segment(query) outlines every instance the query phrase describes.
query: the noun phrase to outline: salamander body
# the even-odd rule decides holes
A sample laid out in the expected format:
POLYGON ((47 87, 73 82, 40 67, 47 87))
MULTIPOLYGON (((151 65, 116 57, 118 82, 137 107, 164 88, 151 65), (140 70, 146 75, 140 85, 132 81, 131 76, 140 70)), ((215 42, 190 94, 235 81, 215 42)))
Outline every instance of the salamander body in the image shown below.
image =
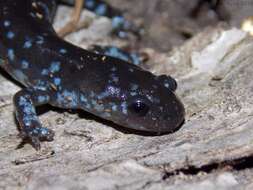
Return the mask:
POLYGON ((5 61, 0 62, 0 67, 3 69, 22 85, 24 88, 15 94, 14 99, 16 117, 19 124, 23 138, 28 138, 36 149, 40 149, 40 141, 49 141, 53 140, 54 132, 42 126, 36 114, 35 107, 44 104, 49 104, 61 108, 76 109, 80 109, 125 127, 138 130, 161 133, 175 130, 183 121, 185 112, 183 105, 174 93, 176 87, 176 83, 174 79, 165 75, 157 76, 123 60, 90 52, 73 45, 58 37, 52 26, 52 12, 55 8, 57 2, 53 0, 0 0, 0 58, 5 61))

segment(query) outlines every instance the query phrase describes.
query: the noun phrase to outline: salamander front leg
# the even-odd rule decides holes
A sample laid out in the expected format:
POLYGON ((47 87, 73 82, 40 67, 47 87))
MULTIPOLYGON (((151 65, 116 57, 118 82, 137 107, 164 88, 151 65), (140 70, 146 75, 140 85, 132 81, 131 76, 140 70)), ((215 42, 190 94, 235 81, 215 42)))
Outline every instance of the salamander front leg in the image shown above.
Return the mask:
POLYGON ((35 110, 35 106, 44 104, 48 103, 49 99, 49 97, 46 93, 45 91, 36 90, 28 88, 20 91, 16 93, 14 97, 15 111, 16 118, 20 126, 21 134, 22 138, 30 140, 32 146, 37 150, 41 149, 40 148, 40 141, 52 141, 54 136, 54 132, 51 130, 41 126, 41 124, 38 118, 35 110))

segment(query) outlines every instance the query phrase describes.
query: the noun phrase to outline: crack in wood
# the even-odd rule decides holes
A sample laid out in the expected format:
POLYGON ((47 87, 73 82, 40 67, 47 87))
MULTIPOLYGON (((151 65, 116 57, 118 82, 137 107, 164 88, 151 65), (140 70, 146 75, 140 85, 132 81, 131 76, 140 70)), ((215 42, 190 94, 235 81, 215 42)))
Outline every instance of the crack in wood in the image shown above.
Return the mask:
POLYGON ((190 165, 186 167, 182 168, 169 172, 165 172, 162 178, 164 180, 168 179, 169 178, 181 174, 179 173, 183 173, 185 175, 197 175, 201 172, 207 173, 211 173, 218 170, 230 170, 239 171, 247 169, 252 169, 253 167, 253 154, 251 154, 251 155, 235 159, 220 161, 222 162, 215 162, 211 163, 198 167, 190 165))

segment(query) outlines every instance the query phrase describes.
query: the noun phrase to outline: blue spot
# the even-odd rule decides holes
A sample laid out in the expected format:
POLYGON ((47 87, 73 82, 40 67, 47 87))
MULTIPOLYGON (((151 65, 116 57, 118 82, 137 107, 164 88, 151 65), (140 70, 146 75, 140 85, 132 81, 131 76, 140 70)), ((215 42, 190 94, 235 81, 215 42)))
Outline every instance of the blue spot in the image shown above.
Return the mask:
POLYGON ((126 38, 127 37, 127 33, 124 31, 119 31, 118 34, 119 37, 122 38, 126 38))
POLYGON ((2 59, 0 59, 0 65, 4 64, 5 61, 2 59))
POLYGON ((9 33, 8 31, 6 35, 8 39, 12 39, 16 36, 15 35, 12 31, 9 31, 9 33))
POLYGON ((138 85, 136 84, 130 84, 130 87, 131 91, 134 91, 138 89, 138 85))
POLYGON ((92 97, 95 97, 95 93, 92 91, 91 90, 90 97, 94 98, 92 97))
POLYGON ((103 112, 101 116, 105 118, 110 118, 111 116, 111 114, 107 112, 104 112, 104 114, 103 112))
POLYGON ((169 88, 169 83, 164 83, 164 86, 167 88, 169 88))
POLYGON ((132 63, 135 65, 139 65, 141 62, 138 55, 136 53, 132 53, 130 54, 132 61, 132 63))
POLYGON ((115 76, 112 76, 112 81, 116 83, 120 82, 119 81, 119 77, 115 76))
POLYGON ((96 106, 97 105, 97 101, 95 100, 91 100, 92 105, 96 106))
POLYGON ((96 104, 94 108, 96 111, 101 112, 104 110, 104 105, 102 104, 96 104))
POLYGON ((44 37, 42 36, 36 36, 37 40, 36 41, 37 44, 43 44, 44 42, 44 37))
POLYGON ((40 80, 38 80, 37 79, 36 84, 34 87, 35 89, 42 90, 46 90, 49 85, 48 82, 40 80))
POLYGON ((130 71, 128 72, 134 72, 134 69, 132 68, 127 69, 130 71))
POLYGON ((59 78, 54 78, 54 83, 56 86, 60 85, 61 81, 61 79, 59 78))
POLYGON ((7 55, 8 53, 8 58, 12 61, 14 61, 15 57, 14 50, 12 49, 8 49, 7 55))
POLYGON ((27 99, 22 96, 19 98, 19 105, 22 106, 26 105, 27 101, 27 99))
POLYGON ((85 6, 89 9, 90 9, 94 8, 95 4, 94 0, 85 0, 85 6))
POLYGON ((127 103, 125 102, 124 101, 121 105, 122 112, 123 114, 127 114, 128 113, 127 110, 127 103))
POLYGON ((124 21, 124 18, 121 16, 116 16, 112 18, 112 26, 115 30, 116 29, 123 25, 124 21))
POLYGON ((44 136, 48 135, 49 134, 49 130, 47 128, 43 127, 39 128, 39 134, 40 134, 44 136))
POLYGON ((132 96, 136 96, 137 94, 137 92, 130 92, 131 97, 132 96))
POLYGON ((38 95, 38 102, 40 103, 44 103, 48 101, 49 100, 49 96, 45 95, 45 96, 40 95, 39 97, 38 95))
POLYGON ((29 79, 27 77, 22 71, 18 70, 14 70, 13 73, 16 79, 23 83, 24 83, 29 79))
POLYGON ((128 55, 118 48, 116 47, 111 47, 107 49, 104 53, 106 55, 121 59, 122 60, 126 61, 131 62, 131 61, 128 55))
POLYGON ((25 125, 25 127, 30 125, 32 121, 36 120, 36 114, 35 110, 30 101, 30 100, 25 97, 21 96, 22 97, 19 97, 18 103, 20 107, 22 110, 23 114, 23 118, 22 118, 25 125))
POLYGON ((6 20, 4 22, 4 26, 7 27, 9 27, 11 25, 10 21, 6 20))
POLYGON ((29 65, 28 61, 24 60, 23 61, 22 59, 21 64, 22 69, 26 69, 30 66, 29 65))
POLYGON ((24 42, 23 48, 26 48, 27 49, 31 47, 32 45, 32 41, 31 40, 27 40, 26 42, 25 40, 25 44, 24 42))
POLYGON ((88 109, 92 108, 91 107, 91 105, 89 104, 85 104, 85 108, 88 109))
POLYGON ((41 72, 42 75, 48 75, 49 73, 50 72, 46 69, 43 69, 41 72))
POLYGON ((35 17, 37 16, 32 12, 31 11, 30 16, 35 17))
POLYGON ((59 71, 60 69, 60 64, 62 64, 58 61, 53 61, 50 66, 49 71, 50 69, 50 72, 54 73, 59 71))
POLYGON ((112 67, 111 70, 113 72, 114 72, 118 69, 116 67, 112 67))
POLYGON ((78 98, 77 94, 73 91, 72 92, 70 91, 65 90, 61 93, 57 93, 57 99, 58 103, 64 105, 64 106, 69 108, 73 107, 71 108, 77 107, 78 103, 78 98))
POLYGON ((117 111, 117 105, 113 105, 112 108, 113 111, 117 111))
POLYGON ((62 54, 68 53, 67 52, 67 50, 63 48, 62 48, 58 51, 62 54))
POLYGON ((81 102, 87 103, 88 100, 87 99, 82 93, 80 97, 81 102))
POLYGON ((102 16, 106 14, 107 7, 106 4, 100 4, 100 6, 99 4, 95 10, 95 13, 98 15, 102 16))
POLYGON ((107 91, 105 91, 103 92, 96 97, 100 100, 109 96, 110 96, 109 92, 107 91))

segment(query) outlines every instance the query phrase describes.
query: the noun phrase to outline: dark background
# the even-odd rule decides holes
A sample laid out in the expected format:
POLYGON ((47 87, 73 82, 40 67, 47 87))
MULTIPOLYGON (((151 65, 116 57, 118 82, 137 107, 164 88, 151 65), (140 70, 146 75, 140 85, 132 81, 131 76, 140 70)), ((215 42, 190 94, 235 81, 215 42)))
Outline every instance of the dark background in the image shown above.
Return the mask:
POLYGON ((221 4, 218 8, 218 14, 210 8, 210 7, 207 3, 200 7, 199 11, 195 11, 195 17, 191 17, 200 0, 107 0, 110 4, 124 11, 126 16, 138 23, 143 23, 146 32, 140 45, 143 47, 150 47, 159 51, 169 51, 174 46, 181 45, 183 42, 202 30, 207 27, 215 27, 218 23, 223 22, 227 23, 230 25, 240 27, 242 20, 253 15, 253 0, 221 0, 221 4))

